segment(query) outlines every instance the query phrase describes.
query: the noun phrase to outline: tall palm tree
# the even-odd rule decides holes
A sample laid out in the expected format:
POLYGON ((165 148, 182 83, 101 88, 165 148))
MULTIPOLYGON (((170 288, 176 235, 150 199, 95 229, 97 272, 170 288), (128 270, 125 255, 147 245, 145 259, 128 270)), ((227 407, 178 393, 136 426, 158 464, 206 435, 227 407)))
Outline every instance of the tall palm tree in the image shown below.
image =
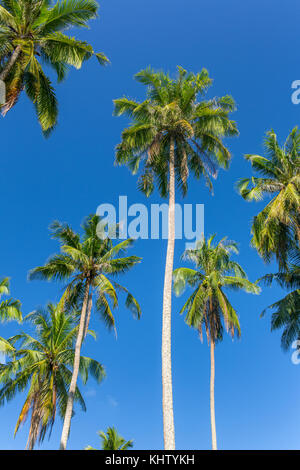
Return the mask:
POLYGON ((134 174, 139 171, 140 164, 144 166, 137 186, 148 196, 153 192, 155 181, 162 197, 169 197, 168 243, 166 259, 163 297, 162 342, 162 380, 164 443, 165 449, 175 449, 175 437, 173 411, 171 356, 171 307, 172 281, 175 235, 175 180, 184 195, 187 191, 188 176, 190 169, 197 178, 204 177, 209 187, 213 187, 209 176, 217 177, 217 167, 227 167, 230 159, 230 153, 222 142, 223 137, 234 136, 238 134, 235 122, 229 119, 229 115, 235 108, 233 99, 229 96, 207 100, 199 100, 199 96, 204 96, 212 81, 204 68, 199 74, 188 73, 178 66, 179 73, 177 79, 171 79, 169 75, 155 71, 149 68, 138 73, 135 77, 139 82, 147 86, 147 99, 141 103, 125 97, 114 101, 116 115, 128 115, 132 125, 123 131, 121 143, 116 148, 116 164, 127 164, 134 174))
POLYGON ((55 93, 49 77, 44 73, 43 65, 50 66, 55 72, 59 82, 65 78, 68 67, 73 66, 79 69, 84 61, 95 55, 101 65, 107 64, 108 60, 103 53, 95 53, 91 45, 86 42, 64 34, 65 29, 72 28, 87 27, 88 21, 97 17, 98 3, 94 0, 59 0, 54 3, 50 0, 0 0, 0 81, 6 85, 6 101, 2 107, 2 111, 4 115, 16 104, 21 92, 25 90, 28 97, 34 104, 38 119, 44 132, 47 133, 52 130, 57 121, 58 109, 55 93))
MULTIPOLYGON (((117 432, 116 428, 112 427, 109 427, 106 432, 100 431, 99 430, 98 434, 102 440, 102 450, 126 450, 133 447, 133 440, 127 441, 121 436, 117 432)), ((84 450, 98 450, 91 446, 87 446, 84 450)))
POLYGON ((241 179, 237 186, 243 198, 248 201, 254 200, 259 201, 268 195, 273 198, 266 206, 254 219, 252 229, 253 238, 252 243, 264 259, 269 262, 274 254, 281 266, 285 266, 291 240, 290 232, 293 233, 300 248, 300 133, 296 126, 288 136, 283 146, 279 145, 276 133, 272 130, 267 132, 264 145, 265 149, 265 156, 253 155, 246 155, 245 159, 249 160, 254 170, 263 176, 241 179))
MULTIPOLYGON (((15 300, 11 298, 4 300, 0 301, 0 322, 15 320, 22 321, 21 304, 19 300, 15 300)), ((9 278, 5 277, 7 278, 0 280, 0 300, 3 295, 8 296, 10 293, 10 287, 9 278)))
POLYGON ((73 407, 74 396, 80 364, 80 356, 81 346, 89 324, 93 303, 108 328, 115 328, 115 321, 112 310, 118 306, 118 296, 117 291, 125 292, 127 296, 125 304, 135 316, 140 317, 140 307, 137 301, 127 289, 115 282, 112 278, 128 271, 142 259, 135 256, 116 257, 125 251, 134 242, 131 238, 113 246, 112 239, 104 236, 106 227, 98 215, 90 215, 83 224, 83 237, 73 231, 70 226, 55 221, 51 227, 53 237, 59 240, 61 247, 61 253, 51 257, 45 265, 32 270, 29 276, 30 279, 56 280, 60 281, 64 280, 68 282, 61 304, 65 305, 72 304, 74 298, 81 299, 82 306, 79 326, 76 343, 73 370, 61 439, 60 449, 65 450, 69 434, 73 407), (109 301, 112 302, 112 309, 109 301))
MULTIPOLYGON (((23 332, 6 340, 0 338, 0 347, 11 359, 8 363, 0 365, 0 406, 14 398, 17 392, 28 390, 26 398, 15 427, 15 434, 31 413, 29 434, 27 444, 27 449, 32 450, 37 442, 42 442, 48 431, 49 437, 58 411, 62 419, 65 413, 68 396, 68 388, 71 381, 74 358, 75 354, 74 345, 78 330, 77 312, 67 313, 58 306, 48 303, 46 310, 40 309, 28 315, 25 319, 29 321, 36 331, 33 336, 23 332)), ((98 362, 88 357, 80 356, 80 374, 85 384, 90 373, 99 383, 105 375, 102 365, 98 362)), ((77 386, 74 398, 85 411, 85 402, 77 386)))
POLYGON ((210 391, 210 399, 212 446, 213 450, 217 450, 217 442, 215 418, 215 403, 214 394, 215 372, 215 344, 223 339, 223 322, 227 331, 234 337, 235 332, 240 336, 240 324, 237 314, 225 293, 226 289, 244 290, 255 294, 259 293, 259 287, 247 279, 245 272, 239 264, 231 259, 231 253, 238 253, 237 244, 224 238, 216 244, 213 243, 215 235, 197 242, 196 248, 185 251, 184 258, 194 263, 197 269, 179 268, 174 271, 174 288, 176 295, 180 295, 187 284, 193 288, 193 292, 182 308, 180 314, 186 312, 185 320, 188 325, 198 330, 202 341, 202 330, 204 326, 210 348, 211 364, 210 391))

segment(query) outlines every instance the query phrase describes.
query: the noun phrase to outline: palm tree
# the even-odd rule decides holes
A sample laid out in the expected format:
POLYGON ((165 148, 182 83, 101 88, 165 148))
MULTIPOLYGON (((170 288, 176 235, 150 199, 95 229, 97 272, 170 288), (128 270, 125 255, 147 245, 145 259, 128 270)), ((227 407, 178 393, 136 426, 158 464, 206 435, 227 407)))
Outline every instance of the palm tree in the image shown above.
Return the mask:
POLYGON ((217 443, 215 417, 214 385, 215 379, 215 360, 214 355, 216 343, 223 339, 223 322, 227 331, 234 337, 235 331, 240 336, 240 324, 237 314, 225 293, 226 289, 242 290, 257 294, 260 290, 257 284, 250 282, 241 266, 236 262, 231 260, 231 253, 238 253, 237 244, 224 238, 217 244, 213 244, 215 234, 206 240, 198 241, 195 249, 185 250, 184 258, 194 263, 197 269, 179 268, 174 271, 174 288, 176 295, 180 295, 187 284, 193 288, 193 292, 182 308, 180 314, 186 312, 185 320, 188 325, 198 330, 202 341, 202 330, 204 326, 210 348, 211 363, 210 394, 211 428, 212 436, 212 449, 217 450, 217 443))
POLYGON ((283 146, 279 145, 275 132, 271 130, 266 134, 265 143, 265 150, 266 156, 246 155, 252 166, 263 177, 253 177, 249 179, 241 179, 238 183, 238 189, 245 200, 249 201, 254 200, 258 201, 267 195, 273 197, 266 206, 254 219, 252 229, 252 244, 265 261, 270 262, 274 255, 279 265, 279 272, 275 274, 268 274, 259 280, 270 286, 275 281, 282 287, 290 291, 284 298, 276 302, 268 308, 275 310, 272 315, 271 330, 284 328, 282 336, 282 349, 287 349, 293 340, 299 333, 299 288, 300 284, 299 277, 300 217, 300 132, 296 126, 288 136, 283 146))
MULTIPOLYGON (((133 447, 133 440, 127 441, 121 436, 117 432, 116 428, 112 427, 109 427, 106 432, 100 431, 99 430, 98 434, 102 440, 102 450, 126 450, 133 447)), ((91 446, 87 446, 84 450, 98 450, 91 446)))
POLYGON ((249 160, 254 170, 263 176, 241 179, 237 186, 243 198, 248 201, 254 200, 258 201, 268 194, 273 198, 266 206, 254 219, 252 229, 253 238, 252 243, 267 263, 275 255, 280 265, 285 266, 288 252, 291 244, 291 231, 300 246, 300 133, 296 126, 288 136, 283 146, 279 145, 275 132, 271 130, 266 134, 265 143, 265 156, 253 155, 246 155, 245 159, 249 160))
MULTIPOLYGON (((21 304, 19 300, 15 300, 11 298, 0 301, 0 322, 15 320, 22 321, 21 304)), ((5 277, 7 278, 0 280, 0 300, 3 295, 9 296, 10 292, 9 278, 5 277)))
POLYGON ((97 16, 98 4, 95 0, 59 0, 54 4, 49 0, 0 0, 0 81, 6 85, 6 103, 1 107, 4 115, 16 104, 21 92, 25 90, 28 97, 34 104, 39 122, 44 132, 49 133, 57 123, 58 108, 54 90, 50 80, 44 71, 43 65, 49 65, 55 72, 59 82, 65 78, 68 67, 73 66, 79 69, 84 61, 95 55, 101 65, 107 64, 108 60, 103 53, 95 53, 91 45, 86 42, 67 35, 62 32, 71 27, 86 27, 89 20, 93 19, 97 16))
MULTIPOLYGON (((0 365, 0 382, 2 386, 0 390, 0 405, 12 399, 17 392, 24 391, 28 388, 26 399, 20 413, 15 429, 15 434, 31 413, 29 434, 26 448, 32 451, 37 441, 42 442, 48 431, 50 437, 57 411, 62 419, 65 413, 68 396, 68 389, 72 375, 72 366, 75 354, 74 344, 78 330, 77 312, 67 313, 58 306, 48 303, 46 310, 40 309, 28 315, 25 319, 29 321, 35 329, 34 336, 23 332, 5 341, 1 338, 0 347, 11 359, 8 363, 0 365)), ((98 362, 88 357, 80 356, 80 374, 85 384, 90 373, 99 383, 105 375, 102 365, 98 362)), ((81 406, 86 411, 85 402, 77 386, 74 398, 81 406)))
POLYGON ((80 320, 76 343, 73 370, 61 439, 60 449, 65 451, 69 434, 73 407, 74 396, 80 364, 80 356, 81 346, 89 324, 93 303, 108 328, 115 328, 115 321, 109 301, 111 300, 113 309, 118 306, 118 296, 117 291, 125 292, 127 296, 125 304, 131 310, 133 314, 139 318, 141 313, 139 304, 128 290, 111 279, 115 276, 126 272, 142 259, 135 256, 117 257, 120 253, 124 253, 133 242, 132 238, 114 245, 110 238, 104 236, 106 227, 98 215, 90 215, 83 224, 83 234, 82 238, 67 225, 59 222, 54 222, 51 227, 53 237, 59 240, 61 247, 61 253, 51 257, 45 265, 32 270, 29 276, 30 279, 58 280, 59 281, 66 280, 68 283, 60 305, 72 304, 74 298, 81 299, 82 304, 80 320))
POLYGON ((175 80, 162 72, 156 72, 149 68, 138 73, 135 77, 139 82, 147 86, 147 99, 141 103, 125 97, 114 101, 116 115, 128 115, 132 121, 130 126, 122 132, 122 142, 116 148, 116 164, 127 164, 134 174, 138 172, 140 165, 143 164, 143 170, 138 184, 139 188, 148 196, 153 192, 155 181, 162 197, 169 197, 168 243, 165 270, 163 299, 162 352, 162 380, 164 443, 165 449, 175 449, 175 437, 173 411, 172 376, 171 365, 171 307, 172 281, 175 235, 175 179, 184 196, 187 191, 187 182, 190 169, 197 178, 204 177, 209 187, 213 187, 209 176, 217 177, 217 166, 227 167, 230 159, 230 153, 222 142, 223 137, 238 135, 236 124, 228 118, 235 106, 231 96, 198 101, 199 95, 204 96, 212 81, 205 69, 196 75, 178 67, 179 73, 175 80))

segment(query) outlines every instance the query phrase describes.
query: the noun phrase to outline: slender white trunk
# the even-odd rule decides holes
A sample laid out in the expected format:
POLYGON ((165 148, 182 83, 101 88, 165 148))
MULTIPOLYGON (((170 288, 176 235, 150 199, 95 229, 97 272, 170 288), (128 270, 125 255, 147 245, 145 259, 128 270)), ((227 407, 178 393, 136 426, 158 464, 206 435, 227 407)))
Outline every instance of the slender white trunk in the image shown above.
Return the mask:
POLYGON ((211 422, 212 444, 212 449, 217 451, 216 423, 215 422, 215 399, 214 394, 215 372, 215 360, 214 356, 215 344, 213 340, 211 340, 210 348, 211 364, 210 388, 210 402, 211 422))
POLYGON ((86 321, 85 322, 84 333, 83 338, 85 338, 86 337, 89 326, 91 316, 92 304, 92 293, 90 293, 89 296, 87 307, 86 321))
POLYGON ((21 47, 19 44, 14 51, 4 69, 0 74, 0 80, 4 81, 7 77, 10 71, 17 60, 21 52, 21 47))
POLYGON ((175 432, 174 427, 173 404, 172 379, 171 352, 171 309, 172 287, 173 264, 174 258, 175 232, 175 166, 174 141, 172 140, 170 146, 169 181, 169 202, 168 225, 168 241, 165 271, 163 299, 162 339, 162 394, 163 418, 164 440, 164 446, 165 450, 175 450, 175 432))
POLYGON ((79 327, 78 333, 76 341, 73 370, 69 391, 68 398, 64 420, 63 428, 61 438, 60 446, 60 450, 66 450, 67 442, 69 435, 73 410, 74 399, 76 390, 79 370, 81 351, 81 347, 84 336, 84 331, 86 319, 87 306, 88 302, 90 287, 90 282, 88 281, 86 282, 85 293, 82 308, 79 327))

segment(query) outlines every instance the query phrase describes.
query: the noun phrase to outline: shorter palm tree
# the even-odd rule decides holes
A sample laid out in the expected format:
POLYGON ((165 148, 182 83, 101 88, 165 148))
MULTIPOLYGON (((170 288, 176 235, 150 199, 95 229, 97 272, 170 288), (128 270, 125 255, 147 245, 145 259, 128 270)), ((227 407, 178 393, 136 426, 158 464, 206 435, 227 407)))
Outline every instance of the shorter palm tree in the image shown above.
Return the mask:
MULTIPOLYGON (((0 322, 15 320, 22 321, 21 304, 19 300, 15 300, 10 298, 0 302, 0 322)), ((9 278, 5 277, 7 278, 0 280, 0 300, 3 295, 8 296, 10 293, 10 287, 9 278)))
MULTIPOLYGON (((100 431, 99 430, 98 434, 102 440, 102 450, 126 450, 133 447, 133 440, 127 441, 121 436, 118 433, 115 427, 109 427, 106 432, 100 431)), ((87 446, 84 450, 98 450, 91 446, 87 446)))
POLYGON ((250 161, 253 168, 261 176, 241 179, 237 185, 239 192, 246 201, 261 200, 266 196, 272 196, 271 200, 266 206, 253 220, 252 232, 253 236, 252 243, 264 259, 268 262, 275 255, 281 266, 286 264, 286 254, 289 248, 291 230, 300 247, 300 132, 296 126, 290 133, 282 147, 278 144, 277 136, 273 130, 267 132, 265 140, 265 156, 253 155, 246 155, 246 159, 250 161))
POLYGON ((195 249, 186 250, 182 257, 195 263, 197 269, 179 268, 174 271, 174 289, 176 295, 180 295, 187 284, 193 288, 193 292, 179 313, 187 312, 185 320, 188 325, 198 330, 202 341, 202 329, 205 329, 211 352, 211 368, 210 391, 212 446, 213 450, 217 450, 217 443, 215 417, 214 385, 215 377, 215 361, 214 356, 215 344, 223 339, 223 322, 233 338, 235 331, 239 337, 241 331, 238 316, 225 293, 226 289, 242 290, 257 294, 260 290, 258 286, 247 279, 246 274, 240 265, 231 259, 231 253, 238 253, 237 244, 224 238, 217 244, 213 244, 215 234, 208 239, 204 239, 197 242, 195 249))
MULTIPOLYGON (((74 311, 70 313, 65 312, 58 306, 48 303, 46 310, 40 309, 30 314, 26 318, 35 329, 35 336, 23 332, 6 340, 0 338, 0 349, 11 359, 5 364, 0 364, 0 405, 13 399, 17 392, 23 392, 27 389, 27 395, 15 428, 15 435, 21 425, 26 421, 30 414, 30 426, 27 447, 31 451, 37 442, 42 442, 46 434, 50 436, 57 412, 63 420, 68 398, 68 390, 72 376, 72 367, 75 353, 74 345, 78 331, 78 312, 74 311)), ((84 384, 91 374, 99 384, 105 375, 103 367, 100 363, 88 357, 80 356, 80 373, 84 384)), ((85 402, 77 386, 74 400, 79 403, 84 411, 86 410, 85 402)))

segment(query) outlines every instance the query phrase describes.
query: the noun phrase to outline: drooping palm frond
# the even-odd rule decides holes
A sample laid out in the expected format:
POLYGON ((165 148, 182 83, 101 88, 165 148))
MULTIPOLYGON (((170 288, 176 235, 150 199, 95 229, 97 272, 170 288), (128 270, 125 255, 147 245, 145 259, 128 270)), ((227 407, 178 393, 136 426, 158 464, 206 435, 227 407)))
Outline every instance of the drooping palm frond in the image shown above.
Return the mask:
POLYGON ((166 197, 168 193, 169 148, 172 138, 175 143, 175 166, 178 186, 185 195, 187 189, 188 179, 190 171, 197 178, 203 175, 211 188, 210 176, 216 177, 218 167, 227 167, 230 159, 230 153, 223 143, 223 138, 234 136, 238 134, 235 122, 229 119, 229 114, 236 108, 233 99, 229 96, 208 100, 198 101, 198 97, 205 94, 212 81, 204 68, 199 74, 189 73, 179 66, 177 79, 171 79, 169 75, 162 72, 157 72, 150 68, 140 71, 134 78, 147 87, 147 96, 145 102, 137 102, 131 99, 124 97, 114 101, 116 115, 127 115, 131 121, 130 126, 122 132, 122 142, 116 147, 116 164, 127 164, 134 174, 143 166, 138 184, 139 189, 149 196, 152 192, 156 184, 162 196, 166 197))
POLYGON ((118 306, 118 291, 126 294, 125 306, 139 319, 141 310, 136 299, 126 288, 115 282, 115 277, 127 272, 142 260, 136 256, 119 256, 125 255, 127 250, 134 244, 132 239, 122 241, 114 245, 112 239, 99 237, 98 230, 102 223, 100 216, 90 215, 83 223, 83 234, 81 238, 68 225, 55 221, 50 227, 53 237, 59 241, 62 253, 52 256, 45 265, 33 269, 29 274, 29 280, 44 280, 67 281, 67 285, 63 301, 73 304, 77 298, 83 295, 83 285, 89 278, 92 288, 92 296, 96 298, 94 306, 108 327, 115 327, 115 320, 111 311, 118 306))

